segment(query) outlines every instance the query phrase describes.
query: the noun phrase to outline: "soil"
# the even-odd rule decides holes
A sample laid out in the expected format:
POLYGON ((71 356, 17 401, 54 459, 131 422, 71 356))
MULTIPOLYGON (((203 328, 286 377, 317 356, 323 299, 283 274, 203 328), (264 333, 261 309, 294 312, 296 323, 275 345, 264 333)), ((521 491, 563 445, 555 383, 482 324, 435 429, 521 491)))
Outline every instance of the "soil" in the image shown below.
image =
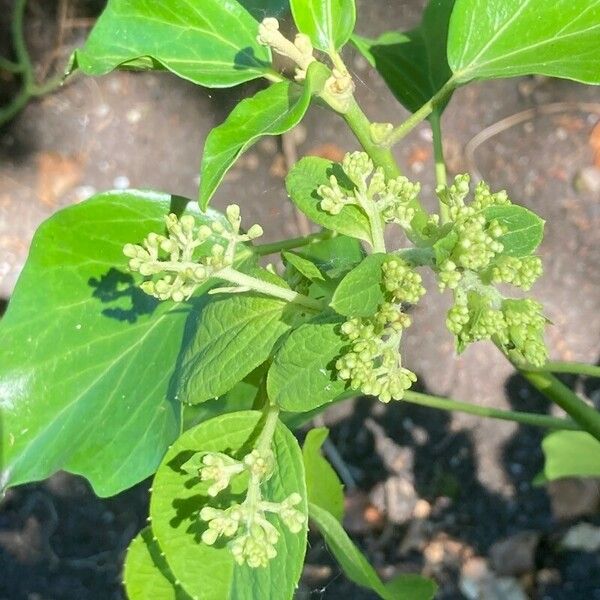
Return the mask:
MULTIPOLYGON (((598 524, 598 483, 588 486, 588 510, 557 515, 555 495, 568 493, 531 485, 542 464, 540 430, 455 414, 451 415, 400 403, 385 406, 361 399, 330 411, 324 417, 350 486, 347 526, 383 577, 418 571, 434 577, 440 585, 438 599, 466 598, 459 583, 469 560, 488 557, 494 544, 517 533, 531 531, 537 535, 532 567, 516 578, 526 597, 548 600, 600 599, 600 558, 597 554, 559 550, 562 533, 582 519, 598 524), (381 502, 385 489, 398 490, 381 502)), ((259 88, 255 82, 232 90, 205 90, 166 74, 120 73, 97 79, 76 77, 56 92, 33 102, 0 131, 0 298, 8 301, 36 226, 55 211, 105 189, 131 187, 154 188, 195 198, 202 143, 211 127, 222 121, 238 100, 259 88)), ((596 362, 600 356, 600 184, 599 126, 600 94, 597 88, 545 78, 519 78, 472 85, 457 91, 444 116, 445 150, 450 173, 469 171, 485 178, 495 188, 506 188, 518 202, 538 212, 547 222, 541 253, 547 271, 535 290, 553 323, 548 339, 554 359, 596 362), (481 130, 490 134, 474 147, 481 130)), ((123 598, 120 573, 124 549, 146 519, 148 481, 112 499, 97 499, 83 479, 60 472, 49 480, 10 490, 0 504, 0 600, 103 600, 123 598)), ((444 324, 447 298, 431 290, 413 314, 414 324, 403 349, 407 365, 418 373, 421 389, 485 405, 560 414, 513 372, 493 348, 479 343, 457 359, 444 324)), ((312 109, 301 127, 285 137, 264 140, 247 153, 229 175, 214 199, 219 207, 239 198, 249 221, 267 224, 265 242, 306 232, 306 224, 286 201, 283 185, 287 159, 315 152, 334 156, 357 147, 342 121, 319 109, 312 109)), ((27 36, 40 77, 62 67, 72 48, 81 43, 102 3, 82 0, 31 0, 27 18, 27 36)), ((317 534, 313 534, 298 598, 374 598, 346 580, 317 534)), ((357 81, 357 95, 367 114, 376 120, 397 122, 407 115, 365 61, 349 48, 345 55, 357 81)), ((417 24, 423 1, 362 0, 359 4, 359 32, 372 36, 388 29, 407 29, 417 24)), ((422 182, 423 196, 431 198, 434 183, 429 127, 422 123, 396 153, 405 174, 422 182)), ((12 0, 0 0, 0 51, 7 52, 7 28, 12 0)), ((582 379, 568 382, 600 406, 600 391, 582 379)), ((15 93, 15 81, 0 78, 0 101, 15 93)))

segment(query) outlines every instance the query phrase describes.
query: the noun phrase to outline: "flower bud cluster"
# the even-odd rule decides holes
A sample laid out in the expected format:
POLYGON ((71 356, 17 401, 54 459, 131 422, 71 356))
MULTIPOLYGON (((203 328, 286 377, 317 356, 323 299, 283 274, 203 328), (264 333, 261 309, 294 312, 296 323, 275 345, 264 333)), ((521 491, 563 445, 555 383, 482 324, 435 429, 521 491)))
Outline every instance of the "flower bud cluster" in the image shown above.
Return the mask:
POLYGON ((228 228, 220 221, 213 221, 210 226, 204 225, 197 227, 193 215, 185 215, 179 218, 174 214, 170 214, 165 217, 166 235, 150 233, 141 245, 126 244, 123 249, 123 253, 129 260, 129 269, 151 279, 145 281, 140 286, 143 291, 161 300, 171 299, 177 303, 189 298, 197 288, 220 270, 233 264, 237 243, 259 238, 263 232, 259 225, 254 225, 244 234, 240 234, 241 219, 239 207, 231 204, 226 210, 228 228), (196 250, 202 246, 201 256, 196 257, 196 250))
POLYGON ((208 545, 213 545, 222 537, 231 539, 228 545, 237 563, 241 565, 246 564, 252 568, 265 567, 277 554, 276 545, 280 536, 279 530, 266 518, 268 514, 276 514, 293 534, 301 531, 306 521, 305 516, 296 506, 303 501, 299 493, 293 493, 280 502, 271 502, 262 499, 260 486, 273 474, 275 463, 273 451, 255 448, 240 461, 220 452, 208 452, 203 455, 199 464, 193 458, 183 468, 191 472, 196 471, 201 481, 212 482, 208 490, 208 496, 215 497, 230 486, 234 478, 244 473, 248 475, 247 493, 244 501, 240 503, 235 502, 223 509, 206 506, 202 508, 199 515, 201 520, 208 524, 200 539, 208 545))
POLYGON ((494 263, 491 268, 490 277, 491 282, 495 284, 502 283, 508 283, 525 290, 529 290, 538 278, 542 275, 543 271, 542 263, 540 258, 536 256, 527 256, 520 258, 508 256, 500 256, 494 263))
POLYGON ((422 278, 407 262, 400 258, 393 258, 386 261, 382 264, 383 284, 384 289, 391 294, 392 298, 397 302, 404 302, 416 304, 425 293, 425 289, 422 284, 422 278))
POLYGON ((416 381, 416 375, 402 366, 399 345, 402 331, 411 325, 410 317, 402 311, 399 302, 417 302, 425 291, 421 284, 421 277, 403 259, 391 258, 382 264, 382 284, 386 292, 387 301, 383 303, 372 317, 364 318, 352 318, 341 325, 341 333, 350 343, 349 349, 336 361, 336 369, 339 378, 349 382, 352 389, 361 390, 364 394, 376 396, 383 402, 402 399, 406 390, 416 381))
POLYGON ((415 213, 413 204, 420 191, 420 184, 410 182, 407 178, 402 176, 386 181, 383 169, 379 167, 375 169, 373 163, 367 154, 363 152, 353 152, 345 155, 341 165, 344 172, 356 188, 351 191, 346 191, 341 188, 337 179, 334 175, 330 175, 329 184, 319 186, 317 191, 322 199, 320 205, 321 209, 334 215, 339 214, 346 205, 356 205, 367 211, 370 206, 387 223, 396 223, 405 228, 409 228, 415 213))
POLYGON ((543 305, 531 299, 505 299, 502 304, 502 310, 507 324, 509 341, 508 350, 517 360, 523 360, 532 365, 540 367, 544 365, 548 358, 548 352, 543 337, 547 320, 543 313, 543 305))
POLYGON ((460 298, 448 312, 446 324, 449 330, 457 336, 459 351, 469 343, 482 340, 492 340, 501 345, 517 359, 535 366, 541 366, 547 361, 547 351, 543 338, 546 320, 542 313, 542 305, 530 299, 504 299, 497 308, 490 298, 470 290, 466 296, 458 296, 460 298))
POLYGON ((296 81, 303 81, 306 77, 306 73, 309 66, 312 62, 316 60, 313 55, 314 49, 309 37, 301 32, 297 34, 293 43, 282 35, 279 30, 279 23, 276 18, 268 17, 259 24, 257 40, 261 45, 269 46, 277 53, 292 60, 297 66, 295 76, 296 81))

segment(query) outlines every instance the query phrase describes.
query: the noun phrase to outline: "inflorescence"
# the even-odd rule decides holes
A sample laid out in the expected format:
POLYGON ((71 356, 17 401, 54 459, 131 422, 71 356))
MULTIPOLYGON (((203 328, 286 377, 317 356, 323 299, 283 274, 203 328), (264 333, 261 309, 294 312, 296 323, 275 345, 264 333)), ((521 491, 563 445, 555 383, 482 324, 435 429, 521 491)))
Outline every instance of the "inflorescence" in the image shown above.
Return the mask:
POLYGON ((408 230, 415 215, 414 209, 411 205, 420 192, 420 184, 410 182, 404 175, 386 181, 382 167, 375 168, 369 156, 363 152, 346 153, 341 166, 344 173, 353 185, 352 190, 341 186, 336 175, 330 175, 329 184, 319 186, 317 192, 321 197, 320 205, 321 209, 333 215, 339 214, 345 206, 355 205, 364 210, 368 215, 375 211, 384 223, 396 223, 408 230))
POLYGON ((208 506, 203 507, 199 514, 201 520, 208 524, 202 535, 202 541, 208 545, 213 545, 221 538, 230 538, 228 546, 238 564, 247 564, 250 568, 266 567, 269 561, 277 556, 276 545, 280 536, 278 529, 269 521, 267 514, 277 515, 286 527, 293 533, 299 533, 305 525, 306 519, 304 514, 296 508, 302 501, 300 494, 294 492, 280 502, 265 501, 262 497, 261 485, 272 476, 275 465, 273 453, 270 449, 262 451, 256 448, 239 461, 223 453, 217 452, 202 453, 194 456, 182 467, 186 472, 198 476, 201 481, 211 483, 207 491, 209 497, 215 497, 227 489, 235 478, 243 474, 247 475, 247 489, 244 501, 240 503, 234 502, 224 509, 219 509, 208 506))
POLYGON ((383 402, 402 399, 406 390, 416 381, 416 374, 402 366, 399 348, 402 331, 411 324, 410 318, 402 309, 401 302, 417 303, 425 292, 420 275, 405 261, 399 258, 389 257, 381 266, 382 286, 385 291, 387 301, 383 303, 371 318, 352 318, 341 325, 341 332, 350 344, 349 349, 337 360, 336 365, 338 377, 349 382, 352 389, 361 390, 364 394, 376 396, 383 402))
POLYGON ((448 312, 447 326, 456 337, 458 350, 462 351, 469 343, 482 340, 491 340, 503 348, 515 361, 540 366, 547 361, 547 351, 543 338, 546 322, 541 305, 530 299, 506 299, 494 286, 504 282, 528 291, 543 272, 540 257, 530 255, 519 257, 503 254, 505 249, 501 239, 507 230, 498 220, 486 218, 486 208, 511 205, 510 199, 504 191, 493 193, 483 181, 476 186, 472 203, 465 202, 470 190, 469 175, 458 175, 451 187, 441 186, 437 191, 439 198, 447 207, 449 222, 441 226, 435 221, 430 222, 428 233, 438 240, 434 246, 444 246, 444 255, 435 266, 440 290, 451 289, 454 295, 454 304, 448 312))
POLYGON ((141 287, 144 292, 161 300, 171 299, 177 302, 187 300, 199 286, 206 282, 209 278, 218 276, 219 271, 234 264, 237 244, 258 238, 263 234, 262 226, 254 224, 246 233, 240 233, 241 221, 239 205, 232 204, 226 208, 226 222, 213 221, 210 226, 204 224, 197 227, 193 215, 185 215, 179 218, 173 213, 165 217, 166 235, 150 233, 141 245, 126 244, 122 250, 129 259, 130 270, 152 278, 143 282, 141 287))

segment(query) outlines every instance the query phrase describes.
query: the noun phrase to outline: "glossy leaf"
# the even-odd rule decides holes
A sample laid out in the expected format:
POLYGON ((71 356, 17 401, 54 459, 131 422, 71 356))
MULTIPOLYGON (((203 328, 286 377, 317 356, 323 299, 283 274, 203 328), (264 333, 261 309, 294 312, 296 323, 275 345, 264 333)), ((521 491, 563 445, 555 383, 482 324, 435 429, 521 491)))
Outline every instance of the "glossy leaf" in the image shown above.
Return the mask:
POLYGON ((271 70, 271 51, 257 42, 258 23, 237 0, 172 0, 168 2, 119 0, 109 0, 108 4, 93 28, 83 48, 74 53, 71 69, 77 68, 89 75, 102 75, 120 67, 149 68, 163 68, 195 83, 211 87, 227 87, 260 77, 271 70))
MULTIPOLYGON (((198 478, 183 471, 180 467, 198 451, 218 451, 238 454, 243 447, 247 453, 249 442, 255 438, 261 417, 261 413, 248 411, 224 415, 210 420, 183 434, 169 450, 155 477, 150 508, 153 529, 173 573, 188 593, 200 600, 248 599, 283 600, 291 598, 301 572, 306 546, 306 530, 294 535, 274 517, 272 523, 280 530, 281 536, 276 547, 278 554, 269 564, 268 568, 253 569, 235 564, 228 548, 223 544, 208 546, 198 540, 206 525, 197 517, 201 508, 208 503, 215 505, 243 499, 243 482, 235 479, 229 491, 223 491, 216 500, 207 496, 207 482, 200 482, 198 478)), ((306 493, 301 451, 294 436, 280 423, 275 432, 273 447, 277 466, 272 476, 262 487, 265 498, 279 502, 293 492, 299 492, 303 499, 300 509, 306 511, 306 493)))
POLYGON ((268 358, 276 342, 291 326, 292 313, 296 310, 284 301, 262 296, 246 294, 237 294, 213 298, 202 311, 200 323, 192 342, 186 350, 182 360, 180 384, 182 401, 189 404, 196 404, 223 395, 268 358))
POLYGON ((332 401, 345 391, 345 383, 337 378, 334 365, 346 343, 339 335, 340 321, 320 316, 292 331, 276 354, 268 373, 267 382, 268 396, 283 409, 292 412, 305 412, 332 401))
MULTIPOLYGON (((46 478, 61 468, 85 476, 100 496, 116 494, 154 473, 167 447, 181 431, 181 408, 173 380, 174 368, 198 317, 197 303, 159 302, 139 290, 140 276, 129 274, 122 248, 126 242, 140 242, 148 233, 164 231, 164 216, 172 210, 180 212, 188 201, 159 193, 129 191, 106 193, 60 211, 40 226, 33 240, 30 254, 0 328, 0 404, 2 408, 2 487, 46 478)), ((199 224, 222 218, 213 212, 195 216, 199 224)))
POLYGON ((147 600, 151 598, 155 600, 193 600, 176 582, 157 542, 153 538, 152 530, 148 526, 138 534, 129 545, 124 566, 124 583, 129 600, 147 600))
POLYGON ((508 256, 521 257, 532 254, 537 248, 543 239, 544 221, 533 212, 519 205, 503 205, 499 206, 491 206, 484 209, 483 213, 488 221, 495 219, 509 230, 498 239, 504 246, 503 254, 508 256))
POLYGON ((349 579, 359 585, 372 590, 385 600, 431 600, 435 595, 437 587, 433 581, 416 575, 406 575, 398 577, 388 584, 384 584, 366 558, 357 548, 336 518, 327 511, 311 502, 309 506, 309 515, 312 521, 316 524, 328 547, 349 579))
MULTIPOLYGON (((373 40, 354 35, 352 41, 360 52, 381 75, 399 102, 413 113, 435 95, 452 76, 446 56, 446 45, 450 18, 455 0, 430 0, 425 10, 419 27, 405 33, 390 31, 373 40)), ((436 108, 441 112, 447 103, 449 97, 436 108)))
POLYGON ((551 480, 568 477, 600 477, 600 442, 586 432, 572 431, 557 431, 546 436, 542 442, 542 447, 545 457, 544 475, 546 480, 551 480))
POLYGON ((362 210, 354 205, 344 207, 338 215, 332 215, 321 209, 320 204, 322 199, 317 192, 317 188, 322 184, 329 184, 329 176, 335 175, 342 189, 349 191, 353 189, 353 185, 347 178, 339 165, 328 160, 317 157, 305 157, 295 164, 286 178, 286 185, 289 196, 299 209, 314 222, 326 228, 348 236, 357 238, 372 243, 368 218, 362 210))
POLYGON ((355 0, 290 0, 293 17, 299 31, 309 36, 314 46, 319 49, 325 51, 339 50, 348 40, 354 28, 356 16, 355 0))
POLYGON ((239 0, 240 4, 246 8, 255 19, 259 22, 268 17, 281 17, 290 11, 289 0, 239 0))
POLYGON ((330 306, 339 314, 351 317, 369 317, 374 315, 378 308, 385 301, 382 285, 382 265, 388 255, 381 253, 376 253, 368 256, 342 279, 333 296, 330 306))
POLYGON ((296 250, 296 254, 312 262, 317 266, 319 270, 329 278, 335 280, 340 278, 363 260, 365 254, 360 242, 354 238, 342 235, 338 235, 329 239, 310 244, 296 250))
POLYGON ((537 74, 570 79, 587 83, 600 83, 600 1, 593 0, 456 0, 448 35, 448 60, 458 82, 465 83, 471 80, 537 74))
POLYGON ((323 275, 315 264, 309 260, 299 255, 292 252, 283 252, 282 255, 286 263, 293 266, 298 272, 310 281, 323 281, 324 277, 323 275))
POLYGON ((243 152, 265 135, 279 135, 291 129, 301 121, 309 107, 312 96, 322 89, 328 76, 328 70, 321 64, 315 62, 309 67, 305 84, 301 86, 289 81, 278 82, 259 92, 254 96, 241 101, 222 124, 212 130, 206 139, 201 166, 200 193, 200 205, 205 209, 224 176, 243 152))
POLYGON ((306 479, 308 501, 324 509, 341 522, 344 514, 344 500, 343 487, 335 471, 326 459, 321 455, 321 448, 328 436, 329 430, 323 427, 310 430, 306 437, 302 450, 306 479))

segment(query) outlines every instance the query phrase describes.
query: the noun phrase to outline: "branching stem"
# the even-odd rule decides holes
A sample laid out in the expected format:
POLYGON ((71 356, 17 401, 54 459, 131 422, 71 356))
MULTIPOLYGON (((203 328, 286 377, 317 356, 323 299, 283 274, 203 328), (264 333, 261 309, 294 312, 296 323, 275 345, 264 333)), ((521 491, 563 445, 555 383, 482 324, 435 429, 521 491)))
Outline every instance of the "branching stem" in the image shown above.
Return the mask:
POLYGON ((225 267, 215 273, 215 277, 258 292, 284 300, 290 303, 296 304, 317 312, 321 311, 323 307, 320 302, 296 292, 290 289, 279 286, 242 273, 230 267, 225 267))
POLYGON ((391 147, 406 136, 411 130, 428 117, 430 116, 434 109, 444 102, 447 98, 455 89, 455 84, 453 79, 451 78, 433 97, 392 131, 386 140, 386 145, 391 147))
POLYGON ((20 74, 22 79, 21 89, 7 106, 0 108, 0 126, 9 121, 21 111, 32 97, 40 96, 51 92, 60 86, 62 82, 62 75, 53 78, 42 84, 37 84, 35 80, 35 72, 27 48, 24 35, 24 19, 27 0, 15 0, 14 11, 11 26, 12 40, 16 58, 16 63, 0 57, 0 67, 11 72, 20 74))

